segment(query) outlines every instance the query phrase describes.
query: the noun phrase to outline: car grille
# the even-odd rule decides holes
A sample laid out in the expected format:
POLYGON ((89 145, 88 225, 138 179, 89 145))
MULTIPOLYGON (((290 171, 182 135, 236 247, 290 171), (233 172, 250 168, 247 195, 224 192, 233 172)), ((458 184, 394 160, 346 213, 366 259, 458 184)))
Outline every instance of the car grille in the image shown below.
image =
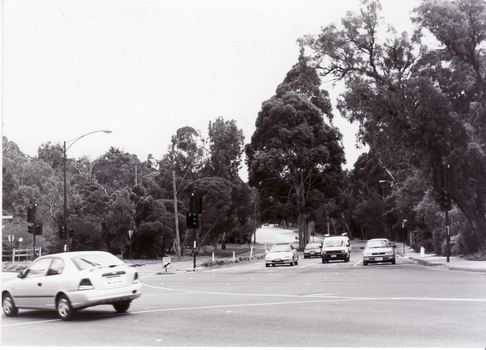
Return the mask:
POLYGON ((341 249, 339 250, 333 250, 323 252, 326 254, 333 254, 331 255, 338 254, 342 254, 342 250, 341 249))

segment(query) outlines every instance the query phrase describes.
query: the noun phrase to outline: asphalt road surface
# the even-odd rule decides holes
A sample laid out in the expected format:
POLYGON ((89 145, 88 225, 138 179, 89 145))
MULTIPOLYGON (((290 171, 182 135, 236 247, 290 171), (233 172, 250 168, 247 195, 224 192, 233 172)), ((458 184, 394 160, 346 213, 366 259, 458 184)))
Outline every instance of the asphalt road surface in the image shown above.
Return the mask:
MULTIPOLYGON (((286 229, 279 226, 270 225, 268 226, 263 226, 257 230, 255 234, 256 236, 256 242, 260 244, 269 244, 269 245, 277 243, 290 243, 299 242, 296 238, 298 235, 297 231, 290 229, 286 229)), ((299 245, 297 243, 296 247, 299 245)))
POLYGON ((16 346, 86 346, 245 347, 484 347, 486 343, 486 274, 433 269, 413 264, 407 260, 399 258, 396 265, 382 264, 362 266, 360 248, 354 246, 350 262, 337 262, 323 264, 320 259, 300 259, 298 266, 265 267, 263 260, 196 272, 158 274, 160 266, 148 265, 139 269, 144 288, 142 297, 134 301, 128 313, 118 315, 111 306, 100 306, 80 311, 76 319, 68 322, 59 320, 54 312, 20 310, 18 317, 8 318, 2 315, 1 347, 16 346))

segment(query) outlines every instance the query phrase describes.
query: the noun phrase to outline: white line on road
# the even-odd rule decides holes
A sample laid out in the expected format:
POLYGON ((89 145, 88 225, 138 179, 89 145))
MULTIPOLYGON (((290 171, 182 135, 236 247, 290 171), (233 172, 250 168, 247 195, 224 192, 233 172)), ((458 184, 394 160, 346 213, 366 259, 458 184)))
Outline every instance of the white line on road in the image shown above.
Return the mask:
POLYGON ((146 287, 170 291, 173 292, 175 291, 185 293, 195 293, 202 294, 223 295, 246 296, 280 297, 303 298, 324 298, 336 300, 395 300, 400 301, 404 300, 425 301, 441 301, 474 302, 486 302, 486 299, 464 298, 466 299, 458 298, 443 298, 421 297, 355 297, 339 296, 327 294, 286 295, 278 294, 270 294, 238 293, 225 292, 203 291, 177 289, 157 286, 153 286, 141 283, 146 287))

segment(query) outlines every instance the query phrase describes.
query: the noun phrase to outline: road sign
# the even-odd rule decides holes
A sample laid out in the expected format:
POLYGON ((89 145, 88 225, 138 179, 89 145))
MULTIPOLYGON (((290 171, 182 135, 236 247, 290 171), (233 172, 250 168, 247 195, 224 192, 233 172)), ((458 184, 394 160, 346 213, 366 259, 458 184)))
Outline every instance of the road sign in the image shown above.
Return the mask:
POLYGON ((171 257, 163 257, 163 268, 167 270, 169 268, 171 268, 171 257))
POLYGON ((13 242, 15 238, 16 237, 12 234, 9 234, 8 236, 8 240, 9 242, 13 242))

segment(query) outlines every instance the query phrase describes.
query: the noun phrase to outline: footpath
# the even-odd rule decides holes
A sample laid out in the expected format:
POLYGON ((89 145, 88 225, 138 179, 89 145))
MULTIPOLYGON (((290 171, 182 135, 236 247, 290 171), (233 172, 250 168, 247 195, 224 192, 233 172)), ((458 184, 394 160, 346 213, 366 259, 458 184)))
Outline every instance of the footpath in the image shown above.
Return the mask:
POLYGON ((405 248, 405 255, 402 248, 398 247, 396 250, 397 254, 408 260, 412 261, 421 265, 434 267, 457 271, 464 271, 486 273, 486 261, 473 261, 458 257, 454 256, 450 256, 448 263, 447 261, 447 257, 434 254, 423 254, 415 252, 412 248, 405 248))

